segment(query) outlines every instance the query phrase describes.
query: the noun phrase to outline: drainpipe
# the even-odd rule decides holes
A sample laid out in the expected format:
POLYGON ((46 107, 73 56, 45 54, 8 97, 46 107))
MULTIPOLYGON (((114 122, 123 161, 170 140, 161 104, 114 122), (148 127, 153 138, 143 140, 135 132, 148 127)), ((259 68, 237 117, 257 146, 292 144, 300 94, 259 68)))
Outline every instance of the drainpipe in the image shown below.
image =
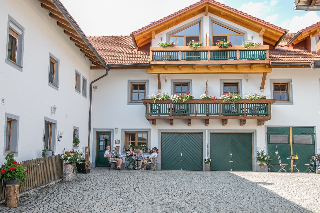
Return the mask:
POLYGON ((92 110, 92 87, 93 83, 97 82, 98 81, 107 76, 109 71, 110 71, 109 66, 107 66, 106 71, 106 73, 93 81, 90 84, 90 90, 89 94, 90 96, 89 113, 88 130, 88 140, 89 154, 89 158, 90 156, 91 151, 90 147, 91 131, 91 126, 92 110))

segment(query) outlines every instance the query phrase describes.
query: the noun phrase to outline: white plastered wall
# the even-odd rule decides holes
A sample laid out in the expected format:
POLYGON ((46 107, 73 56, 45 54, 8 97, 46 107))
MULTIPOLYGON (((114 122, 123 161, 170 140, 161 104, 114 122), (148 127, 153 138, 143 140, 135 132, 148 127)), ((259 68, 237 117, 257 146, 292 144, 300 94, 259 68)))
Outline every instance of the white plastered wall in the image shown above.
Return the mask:
POLYGON ((64 148, 71 149, 73 145, 72 140, 73 126, 79 127, 80 147, 81 148, 87 145, 88 130, 88 121, 89 99, 84 97, 75 91, 75 70, 79 71, 88 81, 87 90, 89 94, 90 74, 90 62, 70 40, 68 36, 63 33, 63 29, 57 26, 56 21, 50 18, 47 11, 40 7, 39 1, 33 0, 12 0, 8 1, 0 1, 0 28, 2 33, 0 35, 0 98, 4 99, 4 104, 0 104, 0 156, 0 163, 4 162, 5 113, 15 114, 20 117, 19 130, 18 153, 15 158, 19 161, 40 157, 43 146, 44 122, 44 116, 57 121, 57 131, 63 132, 63 136, 60 142, 57 141, 55 153, 58 154, 62 152, 64 148), (6 55, 8 14, 12 17, 21 25, 25 28, 23 62, 23 70, 22 72, 5 63, 6 55), (48 85, 49 52, 60 60, 59 69, 59 90, 57 91, 48 85), (51 107, 55 105, 57 109, 55 114, 51 114, 51 107))

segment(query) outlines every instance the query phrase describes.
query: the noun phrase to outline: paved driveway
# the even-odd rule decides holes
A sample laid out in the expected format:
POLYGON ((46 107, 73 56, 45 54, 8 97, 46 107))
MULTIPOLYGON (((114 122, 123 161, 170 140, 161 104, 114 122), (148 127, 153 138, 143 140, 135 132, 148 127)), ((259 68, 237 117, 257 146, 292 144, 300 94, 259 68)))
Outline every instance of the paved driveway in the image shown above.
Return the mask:
POLYGON ((71 183, 59 183, 22 196, 20 200, 20 206, 16 209, 8 209, 1 206, 0 212, 103 212, 112 213, 127 212, 150 213, 171 212, 196 212, 201 213, 210 212, 320 212, 320 175, 313 174, 269 173, 239 172, 199 172, 177 171, 109 171, 105 169, 94 169, 91 174, 86 175, 82 174, 77 174, 77 180, 71 183))

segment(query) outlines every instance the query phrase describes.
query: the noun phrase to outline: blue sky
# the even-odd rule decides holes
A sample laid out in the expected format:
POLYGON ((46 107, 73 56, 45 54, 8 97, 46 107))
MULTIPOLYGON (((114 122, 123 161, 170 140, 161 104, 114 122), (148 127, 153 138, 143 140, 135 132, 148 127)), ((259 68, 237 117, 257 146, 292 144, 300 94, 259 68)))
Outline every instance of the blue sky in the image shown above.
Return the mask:
MULTIPOLYGON (((128 35, 132 32, 140 28, 149 24, 150 22, 158 20, 198 1, 199 0, 78 0, 76 5, 74 0, 60 0, 62 2, 80 26, 86 35, 94 35, 98 36, 105 35, 128 35)), ((256 17, 267 21, 290 31, 295 32, 320 21, 320 12, 294 11, 294 0, 216 0, 236 9, 240 10, 256 17)))

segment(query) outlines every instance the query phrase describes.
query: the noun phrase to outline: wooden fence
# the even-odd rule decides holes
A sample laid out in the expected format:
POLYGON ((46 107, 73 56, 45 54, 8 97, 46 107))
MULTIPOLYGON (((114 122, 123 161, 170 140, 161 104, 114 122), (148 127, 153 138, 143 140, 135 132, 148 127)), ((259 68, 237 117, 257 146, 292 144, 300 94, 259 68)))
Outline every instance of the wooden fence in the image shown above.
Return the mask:
MULTIPOLYGON (((61 178, 62 178, 63 168, 62 161, 59 154, 54 156, 52 156, 43 158, 39 158, 31 160, 21 162, 21 166, 22 164, 27 170, 27 176, 26 180, 20 187, 20 193, 45 185, 50 183, 61 178)), ((3 181, 0 184, 0 200, 4 200, 5 199, 4 194, 5 196, 5 187, 3 181)))

